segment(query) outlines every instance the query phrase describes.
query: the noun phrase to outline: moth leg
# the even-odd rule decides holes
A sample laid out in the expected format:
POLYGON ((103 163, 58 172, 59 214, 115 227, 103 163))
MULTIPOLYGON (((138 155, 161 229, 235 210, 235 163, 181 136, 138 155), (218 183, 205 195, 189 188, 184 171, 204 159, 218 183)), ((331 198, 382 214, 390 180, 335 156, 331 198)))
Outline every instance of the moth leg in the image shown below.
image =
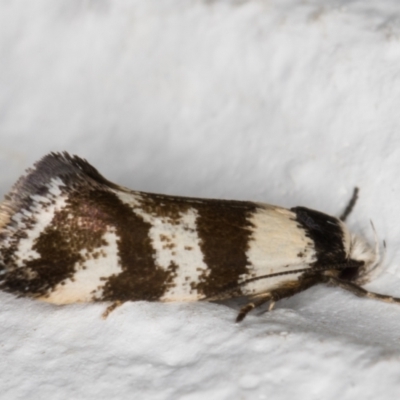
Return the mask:
POLYGON ((353 191, 353 194, 345 209, 339 218, 341 221, 345 222, 345 221, 352 211, 353 210, 358 198, 358 194, 359 190, 358 187, 355 187, 353 191))
POLYGON ((258 299, 254 301, 247 304, 241 308, 238 314, 236 319, 236 323, 240 322, 245 318, 247 314, 255 308, 260 306, 271 300, 272 300, 271 292, 268 292, 263 295, 259 297, 256 298, 258 299))
POLYGON ((272 310, 276 302, 284 298, 290 297, 305 290, 314 285, 320 283, 324 282, 326 278, 319 274, 309 276, 300 278, 296 280, 286 282, 280 287, 278 287, 268 292, 253 297, 254 300, 241 308, 236 319, 236 322, 240 322, 244 319, 247 314, 255 308, 260 306, 270 301, 271 302, 268 311, 272 310))
POLYGON ((118 307, 122 305, 124 303, 121 301, 116 301, 106 308, 107 309, 103 312, 102 317, 104 319, 106 319, 109 315, 112 312, 118 307))
POLYGON ((393 296, 384 295, 372 292, 371 292, 351 282, 345 281, 339 279, 331 276, 327 282, 330 285, 339 287, 348 291, 359 297, 365 297, 382 301, 390 303, 400 303, 400 298, 392 297, 393 296))

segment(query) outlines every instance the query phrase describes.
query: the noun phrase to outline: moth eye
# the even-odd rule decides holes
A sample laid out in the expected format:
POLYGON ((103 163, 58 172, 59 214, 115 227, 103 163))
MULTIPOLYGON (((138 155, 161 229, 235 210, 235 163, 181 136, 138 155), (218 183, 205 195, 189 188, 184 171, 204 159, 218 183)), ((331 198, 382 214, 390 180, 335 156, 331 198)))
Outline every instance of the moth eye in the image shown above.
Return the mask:
POLYGON ((352 281, 357 280, 360 271, 360 267, 350 267, 341 271, 339 275, 339 279, 350 281, 352 281))

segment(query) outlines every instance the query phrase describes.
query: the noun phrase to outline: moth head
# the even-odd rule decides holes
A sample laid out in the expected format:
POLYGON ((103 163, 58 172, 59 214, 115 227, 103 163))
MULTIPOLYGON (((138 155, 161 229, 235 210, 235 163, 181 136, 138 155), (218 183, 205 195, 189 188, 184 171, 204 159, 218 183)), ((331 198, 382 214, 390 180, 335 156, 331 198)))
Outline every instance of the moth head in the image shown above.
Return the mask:
POLYGON ((351 235, 349 257, 352 260, 363 263, 358 269, 357 273, 354 280, 358 285, 362 285, 370 281, 377 273, 382 262, 382 259, 380 251, 380 244, 374 228, 371 222, 375 237, 375 247, 372 246, 362 238, 356 235, 351 235))

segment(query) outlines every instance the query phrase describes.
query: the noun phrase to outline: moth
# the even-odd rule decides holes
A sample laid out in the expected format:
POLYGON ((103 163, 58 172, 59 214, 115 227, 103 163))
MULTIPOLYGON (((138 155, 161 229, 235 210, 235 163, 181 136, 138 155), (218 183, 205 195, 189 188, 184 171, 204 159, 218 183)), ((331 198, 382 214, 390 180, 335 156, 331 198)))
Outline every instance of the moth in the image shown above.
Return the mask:
POLYGON ((353 207, 357 196, 357 192, 340 219, 304 207, 284 208, 255 202, 190 198, 133 191, 110 182, 85 160, 65 153, 50 153, 38 162, 20 178, 0 205, 0 288, 8 292, 57 304, 67 304, 77 302, 111 302, 104 315, 126 301, 213 301, 245 296, 249 301, 238 313, 237 322, 242 321, 249 311, 267 302, 271 311, 276 302, 321 283, 346 289, 356 295, 400 303, 400 299, 369 292, 361 287, 379 263, 379 246, 372 247, 361 238, 350 233, 343 222, 353 207))

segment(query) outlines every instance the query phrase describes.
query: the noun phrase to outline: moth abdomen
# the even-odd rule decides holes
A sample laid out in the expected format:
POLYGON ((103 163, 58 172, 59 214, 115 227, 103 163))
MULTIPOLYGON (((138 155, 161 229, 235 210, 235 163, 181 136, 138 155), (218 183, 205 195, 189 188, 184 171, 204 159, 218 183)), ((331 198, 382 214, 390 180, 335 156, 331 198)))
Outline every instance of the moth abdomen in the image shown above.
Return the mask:
POLYGON ((14 294, 31 297, 57 304, 97 301, 110 301, 116 304, 138 300, 163 301, 188 301, 224 299, 237 296, 248 296, 255 307, 267 301, 272 304, 318 283, 335 283, 347 289, 352 285, 358 285, 377 261, 376 252, 363 240, 349 233, 344 223, 336 218, 304 207, 284 208, 256 202, 190 198, 133 191, 110 182, 85 160, 65 153, 51 153, 42 159, 17 182, 0 206, 0 288, 14 294), (347 286, 342 282, 352 282, 347 286))

